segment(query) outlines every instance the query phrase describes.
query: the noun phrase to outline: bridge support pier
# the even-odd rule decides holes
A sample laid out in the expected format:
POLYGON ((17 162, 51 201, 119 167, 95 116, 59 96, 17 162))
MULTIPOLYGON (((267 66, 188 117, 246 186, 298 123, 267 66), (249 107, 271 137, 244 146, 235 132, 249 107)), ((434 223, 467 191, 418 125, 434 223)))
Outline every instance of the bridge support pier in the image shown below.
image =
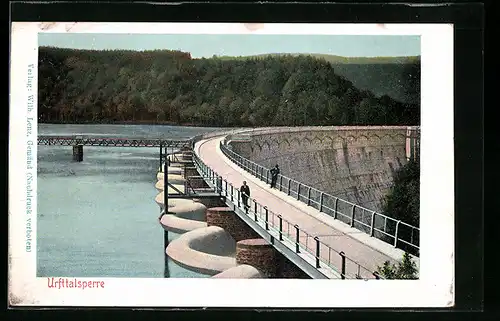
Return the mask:
POLYGON ((215 207, 207 208, 206 214, 206 218, 207 226, 211 226, 213 225, 218 226, 222 228, 230 234, 236 242, 247 239, 253 239, 260 238, 257 232, 248 226, 237 216, 232 209, 226 206, 219 207, 215 207))
POLYGON ((256 239, 247 239, 237 242, 236 247, 236 260, 237 264, 245 264, 253 266, 264 273, 268 278, 274 278, 277 276, 278 264, 277 253, 273 246, 265 240, 261 238, 256 239))
POLYGON ((73 161, 80 162, 84 161, 83 160, 83 145, 73 145, 73 161))

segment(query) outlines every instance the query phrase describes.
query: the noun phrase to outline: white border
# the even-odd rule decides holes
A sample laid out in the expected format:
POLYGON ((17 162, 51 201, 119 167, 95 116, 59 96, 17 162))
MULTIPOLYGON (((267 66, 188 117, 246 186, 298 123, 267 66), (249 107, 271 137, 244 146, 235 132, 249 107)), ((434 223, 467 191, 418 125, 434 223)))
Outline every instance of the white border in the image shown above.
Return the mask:
MULTIPOLYGON (((454 305, 454 175, 453 122, 453 26, 444 24, 261 24, 249 26, 245 24, 174 23, 48 23, 12 22, 9 160, 9 303, 15 305, 50 306, 222 307, 445 307, 454 305), (35 154, 35 170, 26 170, 27 139, 36 140, 36 123, 32 134, 27 136, 27 67, 34 63, 36 71, 38 59, 38 32, 64 33, 69 31, 81 33, 216 34, 297 34, 392 35, 421 35, 422 95, 421 136, 421 234, 420 280, 414 281, 271 280, 177 279, 133 279, 103 278, 105 289, 47 289, 47 278, 36 278, 36 251, 25 253, 26 183, 27 172, 35 173, 33 185, 36 196, 36 149, 35 154)), ((32 245, 36 250, 36 228, 33 228, 32 245)), ((37 72, 33 79, 36 102, 37 72)), ((33 226, 36 226, 36 210, 33 216, 33 226)), ((33 206, 37 209, 35 196, 33 206)))

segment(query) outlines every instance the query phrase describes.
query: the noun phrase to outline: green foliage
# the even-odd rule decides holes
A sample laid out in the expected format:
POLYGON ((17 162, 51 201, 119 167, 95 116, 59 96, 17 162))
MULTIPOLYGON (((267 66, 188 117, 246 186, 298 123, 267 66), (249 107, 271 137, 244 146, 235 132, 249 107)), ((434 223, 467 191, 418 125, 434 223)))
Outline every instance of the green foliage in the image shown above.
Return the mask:
POLYGON ((411 160, 400 168, 395 174, 392 188, 385 199, 383 213, 390 213, 391 217, 417 227, 419 226, 419 209, 420 173, 419 160, 411 160))
MULTIPOLYGON (((420 217, 419 205, 420 201, 420 173, 419 158, 415 160, 410 160, 395 172, 393 184, 383 203, 383 212, 395 219, 406 223, 412 226, 419 227, 420 217)), ((400 224, 398 231, 398 239, 402 239, 406 241, 411 241, 415 244, 419 244, 419 234, 417 230, 412 229, 400 224)), ((414 247, 402 242, 398 242, 397 246, 402 249, 414 255, 419 255, 419 251, 414 247)), ((387 233, 394 235, 396 228, 396 224, 387 224, 387 233)), ((385 241, 393 242, 395 238, 387 237, 385 241)))
POLYGON ((418 125, 420 117, 419 104, 402 103, 387 96, 377 97, 371 92, 359 89, 350 81, 336 73, 331 63, 320 57, 301 55, 284 55, 242 59, 230 59, 218 57, 207 59, 192 59, 189 53, 164 50, 138 52, 121 50, 103 51, 76 50, 44 47, 39 49, 39 114, 41 122, 114 122, 121 121, 167 123, 226 127, 293 125, 418 125))
POLYGON ((392 264, 387 260, 382 267, 377 267, 377 271, 383 278, 388 279, 418 279, 418 271, 415 262, 413 262, 410 255, 406 251, 403 256, 402 261, 396 264, 392 264))

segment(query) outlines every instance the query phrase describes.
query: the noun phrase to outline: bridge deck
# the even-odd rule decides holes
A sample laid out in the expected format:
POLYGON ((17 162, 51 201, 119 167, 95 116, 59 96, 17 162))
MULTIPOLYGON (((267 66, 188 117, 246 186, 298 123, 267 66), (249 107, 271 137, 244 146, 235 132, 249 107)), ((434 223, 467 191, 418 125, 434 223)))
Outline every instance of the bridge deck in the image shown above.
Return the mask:
POLYGON ((90 146, 126 147, 190 147, 192 141, 188 139, 177 140, 153 138, 137 138, 115 137, 92 137, 75 135, 70 136, 39 135, 37 140, 38 145, 46 145, 73 146, 77 145, 90 146))
POLYGON ((382 266, 385 260, 396 262, 393 258, 351 236, 354 233, 364 234, 358 230, 351 229, 347 232, 335 228, 321 220, 309 214, 313 211, 320 212, 310 207, 306 208, 291 197, 270 187, 234 164, 220 150, 219 143, 223 138, 214 138, 195 144, 198 154, 205 164, 210 167, 230 183, 239 188, 243 180, 247 181, 251 191, 251 197, 261 204, 267 206, 269 210, 282 216, 284 220, 291 222, 291 226, 282 225, 285 232, 290 231, 290 235, 295 235, 293 224, 297 224, 300 228, 313 237, 301 236, 300 243, 315 254, 316 245, 313 236, 318 236, 321 242, 331 247, 334 251, 329 250, 325 247, 321 249, 321 256, 324 261, 329 262, 340 271, 341 259, 339 252, 343 251, 348 259, 346 263, 346 273, 352 276, 358 274, 367 278, 373 278, 372 272, 376 271, 377 266, 382 266), (364 268, 360 269, 354 261, 364 268))

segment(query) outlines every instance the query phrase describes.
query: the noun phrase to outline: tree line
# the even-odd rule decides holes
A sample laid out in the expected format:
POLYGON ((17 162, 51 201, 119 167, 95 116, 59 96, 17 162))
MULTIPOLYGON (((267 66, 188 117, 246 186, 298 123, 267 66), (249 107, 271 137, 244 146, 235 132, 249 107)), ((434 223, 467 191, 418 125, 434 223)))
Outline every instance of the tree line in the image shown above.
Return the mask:
POLYGON ((330 125, 418 125, 420 121, 420 104, 400 102, 386 95, 379 97, 368 90, 361 90, 355 87, 352 82, 336 73, 333 65, 324 59, 306 55, 285 55, 243 59, 227 59, 211 58, 193 59, 189 53, 169 50, 141 51, 111 50, 100 51, 39 47, 39 122, 86 123, 141 122, 224 127, 330 125))
MULTIPOLYGON (((383 213, 389 213, 392 218, 402 221, 412 226, 419 227, 420 219, 420 161, 418 157, 416 160, 411 159, 403 166, 398 169, 394 175, 393 184, 389 192, 385 197, 383 201, 383 213)), ((401 242, 397 246, 413 255, 419 255, 419 251, 413 247, 401 242)), ((411 240, 411 229, 400 229, 399 236, 406 240, 411 240)), ((415 231, 413 235, 413 241, 420 241, 420 235, 415 231)), ((395 226, 389 226, 389 233, 395 234, 395 226)), ((389 243, 392 240, 388 239, 389 243)))

